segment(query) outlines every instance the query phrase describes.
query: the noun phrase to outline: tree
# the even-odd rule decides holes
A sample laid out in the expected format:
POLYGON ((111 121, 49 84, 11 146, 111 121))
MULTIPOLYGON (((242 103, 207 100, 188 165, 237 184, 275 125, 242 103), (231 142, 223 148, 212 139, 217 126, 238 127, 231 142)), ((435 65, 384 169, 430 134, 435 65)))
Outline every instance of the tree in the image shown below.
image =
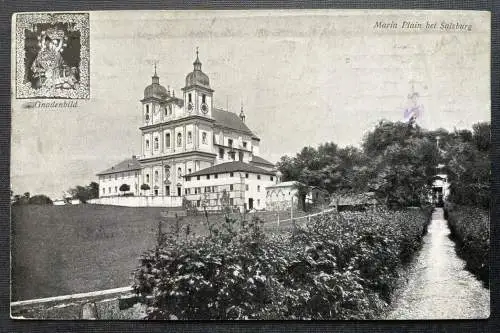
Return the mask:
POLYGON ((450 189, 450 195, 447 199, 457 204, 489 208, 490 202, 490 173, 491 169, 489 156, 490 144, 490 127, 489 123, 478 123, 473 125, 473 130, 470 137, 462 135, 465 130, 456 133, 455 140, 451 141, 445 149, 446 153, 444 158, 447 166, 446 171, 449 177, 450 189))
POLYGON ((141 185, 140 188, 142 191, 146 191, 150 190, 150 186, 149 185, 144 183, 144 184, 141 185))
POLYGON ((29 204, 46 205, 52 205, 53 203, 53 202, 48 196, 41 194, 39 195, 35 195, 31 197, 30 197, 28 202, 29 204))
POLYGON ((87 187, 78 185, 74 188, 69 189, 69 191, 68 191, 72 198, 72 199, 76 199, 81 201, 82 203, 86 203, 89 199, 90 197, 89 192, 87 187))
POLYGON ((421 128, 400 122, 394 123, 383 121, 371 132, 367 134, 363 143, 364 152, 370 160, 368 168, 368 189, 373 191, 389 205, 406 206, 420 205, 427 201, 435 173, 438 161, 438 152, 435 140, 428 136, 421 128))
POLYGON ((123 191, 123 194, 126 194, 124 193, 128 191, 130 190, 130 186, 129 185, 124 183, 124 184, 121 185, 119 189, 122 193, 123 191))
POLYGON ((88 187, 89 199, 99 198, 99 184, 95 182, 91 182, 88 187))
POLYGON ((491 127, 489 122, 480 122, 482 123, 477 123, 472 126, 473 130, 472 138, 478 150, 482 152, 489 152, 490 148, 491 140, 491 127))
POLYGON ((307 211, 306 200, 307 195, 309 194, 311 190, 310 186, 300 182, 296 182, 293 186, 292 188, 298 191, 296 195, 298 200, 298 208, 302 209, 303 211, 307 211))

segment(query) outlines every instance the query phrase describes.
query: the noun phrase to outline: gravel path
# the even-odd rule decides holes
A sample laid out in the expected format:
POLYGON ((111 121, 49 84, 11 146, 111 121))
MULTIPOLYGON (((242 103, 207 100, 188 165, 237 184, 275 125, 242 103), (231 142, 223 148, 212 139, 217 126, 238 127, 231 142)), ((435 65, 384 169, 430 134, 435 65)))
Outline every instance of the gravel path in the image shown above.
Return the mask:
POLYGON ((386 319, 473 319, 488 318, 490 311, 490 294, 488 289, 484 288, 481 282, 465 269, 465 262, 456 255, 454 242, 448 237, 450 231, 444 218, 442 208, 437 208, 433 214, 423 246, 412 266, 408 271, 407 283, 396 293, 397 297, 393 309, 386 319))

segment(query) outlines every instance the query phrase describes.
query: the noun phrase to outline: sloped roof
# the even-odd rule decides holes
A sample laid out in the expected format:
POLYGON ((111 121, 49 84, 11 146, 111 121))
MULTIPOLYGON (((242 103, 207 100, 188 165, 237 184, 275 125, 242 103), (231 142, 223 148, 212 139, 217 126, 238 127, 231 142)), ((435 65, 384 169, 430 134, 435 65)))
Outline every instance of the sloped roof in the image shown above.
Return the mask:
POLYGON ((216 108, 212 109, 212 115, 217 125, 247 133, 248 135, 255 136, 255 135, 240 118, 237 114, 231 112, 216 108))
POLYGON ((279 188, 288 187, 292 187, 298 184, 301 184, 306 185, 297 181, 285 181, 287 182, 276 183, 278 184, 271 185, 265 188, 279 188))
POLYGON ((228 162, 215 165, 184 176, 185 177, 199 176, 203 175, 234 172, 240 171, 245 172, 260 174, 274 175, 274 173, 252 165, 243 162, 237 161, 232 162, 228 162))
POLYGON ((274 166, 274 164, 268 161, 261 157, 253 155, 252 160, 249 162, 254 163, 263 164, 271 166, 274 166))
POLYGON ((141 168, 139 161, 134 157, 135 158, 130 158, 123 161, 115 165, 110 168, 96 174, 99 175, 110 174, 114 173, 130 171, 136 170, 140 170, 141 168))
POLYGON ((334 205, 345 206, 367 205, 377 204, 378 202, 373 192, 367 192, 363 193, 355 194, 333 195, 331 203, 334 205))

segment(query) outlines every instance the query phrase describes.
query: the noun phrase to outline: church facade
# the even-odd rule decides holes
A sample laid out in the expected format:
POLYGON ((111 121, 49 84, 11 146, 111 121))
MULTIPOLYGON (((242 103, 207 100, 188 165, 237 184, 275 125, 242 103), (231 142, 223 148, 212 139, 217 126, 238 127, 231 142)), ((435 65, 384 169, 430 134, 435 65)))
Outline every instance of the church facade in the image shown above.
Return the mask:
POLYGON ((160 84, 156 69, 151 82, 144 90, 144 95, 141 100, 142 122, 140 129, 141 154, 124 161, 98 174, 101 198, 126 194, 136 196, 169 196, 184 197, 197 207, 207 204, 205 191, 208 187, 212 202, 208 201, 212 210, 220 208, 220 201, 214 193, 220 194, 226 190, 233 199, 234 206, 261 209, 265 208, 265 186, 277 182, 274 165, 259 156, 260 138, 249 129, 244 121, 246 117, 242 107, 239 114, 215 107, 213 101, 213 92, 208 75, 204 73, 197 52, 193 67, 193 71, 187 74, 181 96, 175 96, 174 92, 160 84), (241 191, 242 187, 233 185, 230 173, 237 173, 249 182, 252 173, 252 183, 242 185, 248 190, 241 191), (129 184, 129 190, 124 193, 119 192, 121 184, 129 184), (262 188, 263 198, 252 190, 262 188), (222 181, 226 172, 228 176, 226 183, 222 181), (214 169, 218 165, 223 166, 214 169))

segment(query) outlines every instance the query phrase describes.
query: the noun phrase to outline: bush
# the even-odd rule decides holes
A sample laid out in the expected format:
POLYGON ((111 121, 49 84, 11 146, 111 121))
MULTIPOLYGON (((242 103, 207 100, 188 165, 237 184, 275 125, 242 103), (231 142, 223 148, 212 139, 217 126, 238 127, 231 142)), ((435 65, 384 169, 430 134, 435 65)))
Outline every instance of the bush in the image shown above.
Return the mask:
POLYGON ((285 235, 264 234, 261 220, 255 218, 250 222, 239 223, 231 218, 219 226, 210 226, 210 234, 205 237, 192 237, 187 229, 180 233, 164 235, 156 248, 141 256, 141 266, 136 270, 134 290, 148 300, 148 319, 373 319, 386 305, 398 277, 398 269, 409 260, 421 244, 421 239, 430 216, 430 210, 397 211, 377 210, 364 213, 349 212, 326 215, 313 220, 308 225, 294 229, 293 233, 285 235))
POLYGON ((446 206, 446 215, 450 227, 452 239, 456 242, 457 254, 466 261, 466 269, 474 274, 489 287, 489 259, 490 237, 489 231, 490 227, 488 210, 476 207, 454 205, 448 203, 446 206))

